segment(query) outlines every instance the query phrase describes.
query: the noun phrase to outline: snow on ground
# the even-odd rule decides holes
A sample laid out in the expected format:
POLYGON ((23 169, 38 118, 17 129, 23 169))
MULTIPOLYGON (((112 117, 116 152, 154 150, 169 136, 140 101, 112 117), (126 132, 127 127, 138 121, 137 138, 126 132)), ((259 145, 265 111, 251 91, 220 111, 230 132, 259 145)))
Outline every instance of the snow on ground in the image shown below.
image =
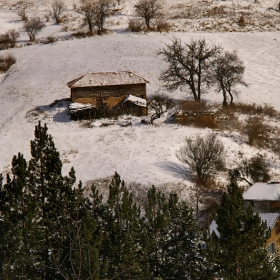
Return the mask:
MULTIPOLYGON (((37 44, 1 51, 2 54, 11 53, 18 59, 7 74, 0 77, 0 109, 1 113, 0 124, 0 171, 8 172, 12 156, 21 151, 28 160, 30 156, 30 141, 33 137, 34 127, 40 118, 42 123, 46 123, 64 162, 64 173, 68 172, 71 166, 74 166, 78 180, 86 181, 111 176, 117 170, 126 181, 133 181, 146 184, 173 183, 186 181, 186 168, 177 159, 176 152, 183 143, 185 136, 191 137, 198 133, 203 135, 210 131, 181 126, 167 123, 158 123, 154 126, 140 123, 140 118, 125 116, 110 125, 101 125, 108 120, 98 120, 89 128, 79 122, 70 121, 67 115, 65 102, 61 102, 53 107, 48 107, 53 101, 70 97, 70 91, 66 83, 88 72, 130 70, 150 81, 148 85, 148 96, 163 85, 158 80, 160 72, 166 65, 157 54, 158 49, 171 42, 174 37, 178 37, 184 42, 188 42, 192 39, 204 38, 208 41, 222 46, 229 51, 236 50, 246 66, 245 80, 249 84, 249 88, 241 88, 237 101, 262 104, 266 103, 280 110, 280 61, 279 32, 219 33, 190 33, 182 32, 137 34, 123 31, 97 37, 60 41, 53 44, 37 44), (131 122, 132 126, 122 127, 123 122, 131 122), (34 110, 37 106, 41 109, 40 113, 34 110)), ((228 169, 234 167, 241 160, 237 153, 248 156, 255 154, 259 151, 240 141, 230 133, 217 132, 226 147, 228 169)), ((203 96, 206 101, 222 102, 221 96, 209 91, 203 96)), ((54 35, 59 35, 59 27, 49 25, 41 36, 49 36, 50 32, 54 35)), ((268 159, 273 160, 275 166, 275 175, 279 174, 279 158, 266 152, 268 159)), ((169 94, 177 99, 187 98, 187 93, 178 91, 169 94)), ((9 16, 8 11, 0 14, 0 21, 9 16)), ((0 31, 11 28, 2 24, 0 31)), ((20 39, 24 42, 28 38, 23 35, 20 39)))

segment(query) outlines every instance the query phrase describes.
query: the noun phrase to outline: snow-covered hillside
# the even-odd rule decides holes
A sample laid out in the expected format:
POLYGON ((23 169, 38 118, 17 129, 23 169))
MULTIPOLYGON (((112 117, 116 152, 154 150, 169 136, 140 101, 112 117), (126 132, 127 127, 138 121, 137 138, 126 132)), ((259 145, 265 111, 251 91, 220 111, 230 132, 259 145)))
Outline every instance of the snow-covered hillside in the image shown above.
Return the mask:
MULTIPOLYGON (((157 54, 158 49, 163 47, 175 37, 180 38, 184 43, 196 38, 204 38, 208 41, 221 45, 226 50, 236 50, 246 66, 245 79, 250 87, 241 89, 237 100, 244 102, 266 103, 280 110, 280 46, 279 48, 280 32, 249 32, 191 33, 182 32, 137 34, 112 26, 114 32, 108 35, 59 41, 53 44, 37 44, 1 51, 2 54, 12 53, 18 60, 7 73, 1 75, 0 90, 0 171, 8 172, 13 155, 22 152, 28 160, 30 158, 30 141, 33 137, 34 127, 39 119, 47 125, 64 162, 64 173, 74 166, 78 179, 84 182, 95 179, 111 176, 117 170, 125 180, 148 184, 186 182, 185 168, 176 157, 176 152, 183 143, 185 137, 209 132, 208 128, 203 130, 166 123, 159 123, 154 126, 140 124, 140 119, 125 116, 111 125, 101 125, 108 120, 99 120, 87 129, 82 123, 70 121, 66 113, 67 109, 63 101, 52 108, 48 107, 53 101, 70 97, 70 91, 66 83, 88 72, 105 71, 130 70, 149 80, 148 96, 162 86, 158 79, 160 72, 166 65, 157 54), (132 126, 122 127, 121 123, 132 121, 132 126), (33 110, 38 107, 42 110, 39 114, 33 110)), ((239 141, 228 132, 217 132, 225 145, 227 156, 227 167, 232 168, 241 160, 237 152, 245 157, 259 152, 256 148, 248 146, 245 142, 239 141)), ((14 19, 14 13, 2 4, 3 9, 0 15, 1 28, 0 33, 21 24, 14 19)), ((265 151, 259 151, 266 155, 276 175, 280 174, 278 156, 265 151)), ((60 27, 48 22, 46 27, 39 37, 52 35, 60 36, 60 27)), ((222 102, 222 96, 210 91, 203 95, 203 99, 215 102, 222 102)), ((178 90, 169 94, 176 99, 182 99, 189 96, 185 93, 178 90)), ((27 43, 27 36, 22 32, 21 43, 27 43)), ((42 12, 46 10, 41 1, 37 8, 42 12)))

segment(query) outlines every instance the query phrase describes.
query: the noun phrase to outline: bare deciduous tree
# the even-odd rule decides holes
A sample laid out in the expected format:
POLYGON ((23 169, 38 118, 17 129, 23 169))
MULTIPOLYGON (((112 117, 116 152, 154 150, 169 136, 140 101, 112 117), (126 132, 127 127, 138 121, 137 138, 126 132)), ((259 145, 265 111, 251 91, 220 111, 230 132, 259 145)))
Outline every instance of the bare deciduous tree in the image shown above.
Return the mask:
POLYGON ((217 139, 216 133, 211 133, 203 137, 197 135, 194 140, 187 137, 185 141, 185 146, 181 147, 177 154, 178 159, 183 163, 187 164, 192 172, 196 175, 194 180, 197 185, 203 185, 216 174, 218 170, 221 170, 224 166, 223 156, 224 154, 224 147, 221 141, 217 139))
POLYGON ((152 19, 159 17, 162 13, 161 13, 163 6, 161 1, 159 0, 139 0, 135 6, 136 10, 136 15, 144 19, 147 29, 150 29, 150 24, 152 19))
POLYGON ((83 17, 83 26, 88 26, 90 35, 93 35, 93 30, 95 26, 97 29, 97 35, 101 35, 104 30, 105 22, 108 17, 114 14, 113 5, 111 1, 112 0, 96 0, 92 1, 86 0, 81 0, 80 5, 77 9, 77 12, 80 13, 83 17))
POLYGON ((202 85, 208 85, 207 80, 207 70, 211 62, 217 55, 221 53, 222 48, 216 45, 208 45, 204 39, 193 40, 188 44, 183 45, 179 39, 175 38, 172 43, 166 46, 166 48, 159 50, 158 55, 162 56, 164 60, 168 63, 168 68, 161 73, 160 78, 165 84, 167 88, 171 90, 188 88, 196 101, 200 102, 203 89, 202 85))
POLYGON ((218 91, 222 91, 223 97, 223 104, 224 106, 228 104, 227 99, 228 94, 230 98, 230 104, 234 103, 233 102, 233 94, 238 93, 234 89, 236 85, 240 84, 246 86, 248 85, 243 81, 243 76, 245 69, 244 65, 240 58, 238 57, 236 52, 227 52, 227 51, 222 54, 214 59, 211 64, 211 66, 208 73, 209 81, 217 86, 218 91))
POLYGON ((45 25, 41 20, 41 19, 37 17, 34 17, 29 19, 25 22, 23 27, 25 32, 28 34, 30 41, 35 41, 36 37, 36 36, 45 26, 45 25))
POLYGON ((265 182, 269 181, 271 177, 269 173, 269 168, 267 163, 262 155, 258 154, 254 156, 248 160, 247 159, 243 160, 241 164, 236 168, 232 170, 229 171, 229 175, 231 179, 239 181, 245 181, 250 186, 257 182, 265 182))
POLYGON ((50 15, 55 21, 57 24, 61 23, 61 19, 62 15, 66 10, 66 6, 63 0, 54 0, 51 4, 51 8, 50 15))
POLYGON ((149 111, 152 111, 152 114, 150 122, 153 124, 153 121, 156 119, 160 118, 161 114, 165 112, 169 109, 174 105, 174 103, 172 99, 166 95, 162 93, 156 92, 158 93, 153 94, 147 103, 147 108, 148 106, 149 111))

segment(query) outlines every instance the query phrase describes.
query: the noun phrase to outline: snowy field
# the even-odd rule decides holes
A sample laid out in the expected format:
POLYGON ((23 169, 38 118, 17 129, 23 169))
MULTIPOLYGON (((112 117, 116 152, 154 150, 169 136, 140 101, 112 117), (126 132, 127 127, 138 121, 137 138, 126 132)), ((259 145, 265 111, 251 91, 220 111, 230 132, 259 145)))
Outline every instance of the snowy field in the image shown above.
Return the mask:
MULTIPOLYGON (((0 75, 0 171, 8 173, 12 156, 19 152, 23 153, 26 159, 30 159, 30 140, 33 139, 34 127, 40 120, 47 125, 64 162, 64 173, 68 172, 71 166, 75 167, 77 179, 85 183, 90 180, 112 176, 116 170, 125 181, 150 184, 186 182, 185 168, 176 157, 176 152, 183 143, 185 137, 197 134, 205 134, 210 131, 181 126, 162 121, 153 126, 140 123, 140 118, 125 116, 115 122, 109 121, 109 125, 101 125, 109 120, 97 120, 91 128, 84 127, 82 123, 68 120, 66 102, 61 102, 53 107, 48 107, 53 101, 71 97, 66 83, 88 72, 104 71, 130 70, 149 80, 148 96, 163 86, 158 79, 161 70, 166 66, 156 52, 175 37, 185 42, 198 38, 204 38, 209 42, 219 44, 226 50, 236 50, 246 66, 245 81, 249 84, 249 88, 241 88, 236 101, 248 103, 268 104, 280 111, 280 31, 270 32, 182 32, 135 34, 127 31, 119 25, 112 27, 113 33, 106 35, 60 41, 53 44, 37 44, 1 51, 1 54, 12 53, 18 60, 7 73, 0 75), (132 122, 132 126, 122 127, 122 123, 132 122), (33 110, 40 107, 40 115, 33 110)), ((243 153, 245 157, 254 155, 258 152, 264 154, 271 165, 274 179, 279 179, 280 169, 280 161, 276 155, 249 146, 235 135, 228 132, 217 132, 226 147, 227 167, 232 169, 242 160, 238 154, 243 153)), ((7 3, 0 1, 2 9, 0 13, 0 33, 19 25, 13 12, 7 8, 7 3)), ((60 27, 47 22, 47 26, 38 37, 51 36, 61 36, 60 27)), ((222 103, 222 96, 210 91, 203 95, 204 100, 222 103)), ((186 93, 179 90, 168 94, 176 99, 190 97, 186 93)), ((26 44, 28 37, 22 32, 20 39, 20 44, 26 44)), ((42 13, 45 9, 41 0, 38 8, 42 13)))

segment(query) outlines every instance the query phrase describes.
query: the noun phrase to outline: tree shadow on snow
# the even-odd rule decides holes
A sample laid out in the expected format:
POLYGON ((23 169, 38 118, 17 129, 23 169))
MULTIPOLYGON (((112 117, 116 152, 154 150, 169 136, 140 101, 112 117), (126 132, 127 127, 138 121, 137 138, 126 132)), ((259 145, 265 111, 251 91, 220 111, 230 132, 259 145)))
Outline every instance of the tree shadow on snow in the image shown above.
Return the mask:
POLYGON ((187 175, 188 169, 182 164, 175 163, 170 161, 166 161, 166 162, 157 163, 156 166, 163 171, 166 172, 170 173, 173 176, 177 178, 185 180, 186 178, 187 180, 187 175))

